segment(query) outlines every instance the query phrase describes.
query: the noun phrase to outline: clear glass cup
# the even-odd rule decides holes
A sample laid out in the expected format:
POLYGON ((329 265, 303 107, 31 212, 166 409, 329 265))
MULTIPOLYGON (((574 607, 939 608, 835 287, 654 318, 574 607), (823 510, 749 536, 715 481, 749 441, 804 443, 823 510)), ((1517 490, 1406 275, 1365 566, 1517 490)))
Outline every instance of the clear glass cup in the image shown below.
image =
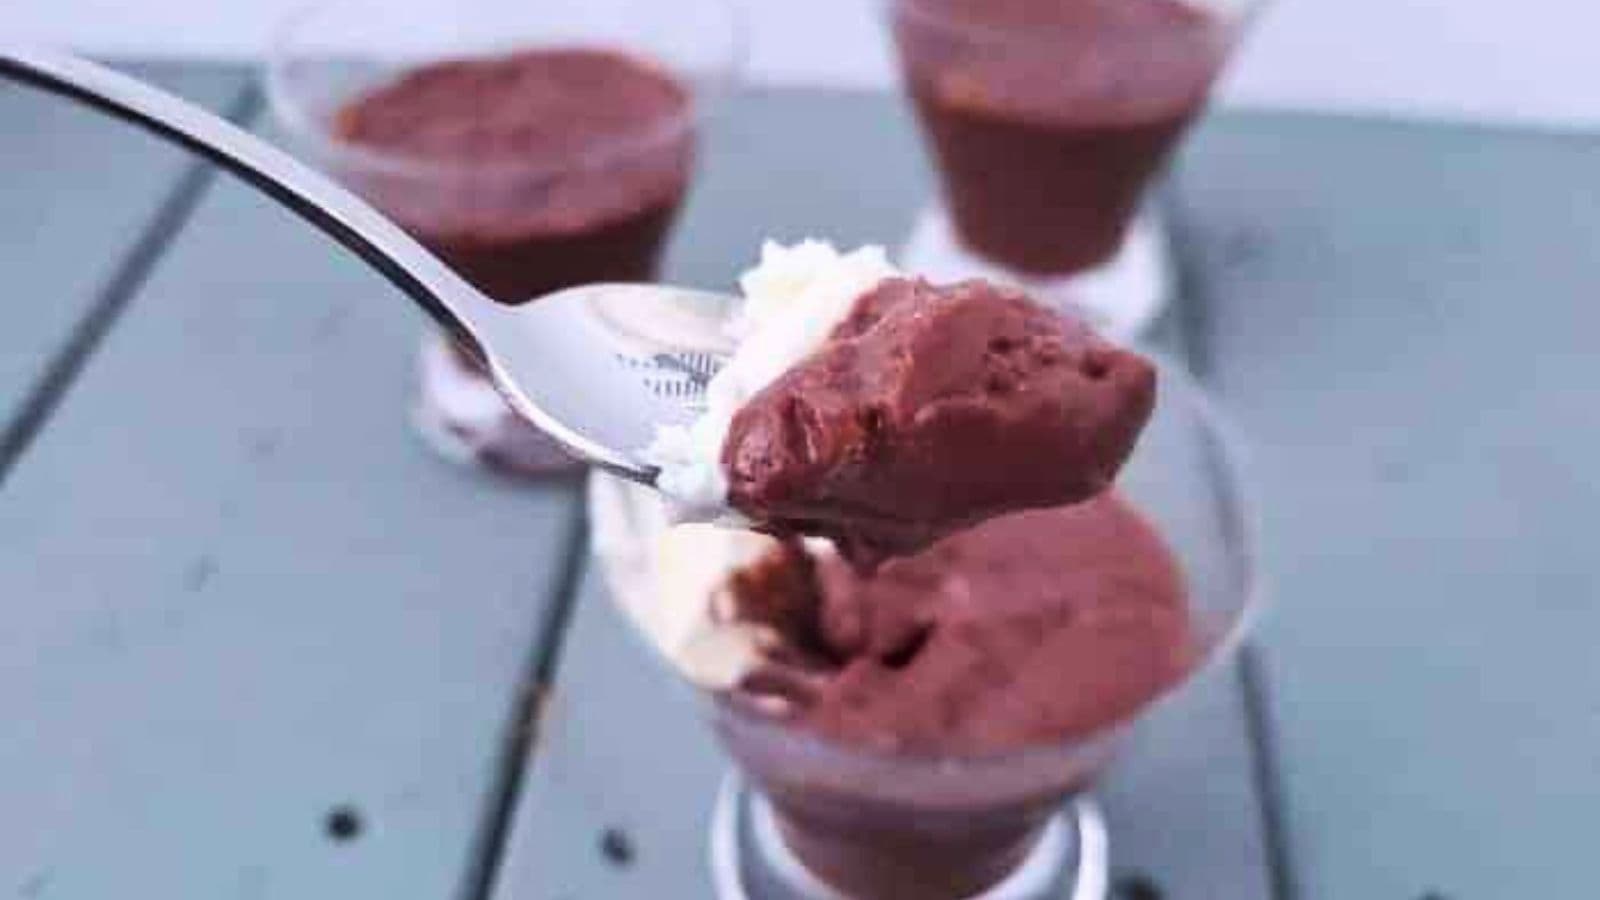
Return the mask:
MULTIPOLYGON (((1202 109, 1256 5, 1248 0, 886 0, 903 76, 939 177, 941 201, 924 215, 906 253, 905 266, 943 278, 1003 276, 1035 293, 1068 302, 1074 289, 1099 284, 1085 275, 1121 265, 1161 265, 1158 238, 1133 227, 1148 185, 1202 109)), ((1116 325, 1132 317, 1148 322, 1150 298, 1125 297, 1105 302, 1144 303, 1140 310, 1089 309, 1103 327, 1130 335, 1116 325)), ((1158 289, 1149 276, 1128 284, 1128 272, 1115 285, 1124 294, 1158 289)))
MULTIPOLYGON (((331 0, 294 15, 278 38, 265 71, 269 103, 296 148, 380 208, 492 298, 514 305, 572 285, 598 281, 653 281, 665 242, 691 182, 699 125, 720 96, 732 88, 743 59, 743 29, 733 0, 587 0, 580 4, 541 4, 510 0, 463 0, 398 6, 378 0, 331 0), (558 143, 548 141, 525 156, 484 160, 415 155, 348 136, 351 107, 397 80, 445 64, 492 61, 517 52, 541 50, 614 52, 670 77, 688 97, 680 109, 558 143)), ((440 334, 426 337, 419 363, 418 427, 433 446, 450 457, 522 475, 574 470, 578 465, 549 439, 506 409, 485 377, 440 334)), ((450 98, 448 115, 458 116, 461 103, 496 103, 469 94, 450 98)))
MULTIPOLYGON (((1159 360, 1161 380, 1155 413, 1117 488, 1163 535, 1186 575, 1197 653, 1186 680, 1147 702, 1136 714, 1091 734, 987 757, 921 757, 877 752, 833 742, 768 715, 736 694, 705 692, 711 725, 763 809, 770 810, 782 846, 743 837, 727 842, 747 857, 727 867, 730 872, 765 872, 784 889, 724 888, 723 896, 824 898, 949 900, 979 896, 1083 896, 1058 887, 1105 875, 1104 846, 1081 846, 1076 859, 1058 853, 1055 864, 1075 869, 1031 882, 1052 885, 1049 892, 984 894, 999 882, 1011 883, 1070 799, 1090 790, 1144 714, 1166 702, 1236 647, 1259 606, 1257 515, 1238 441, 1197 384, 1178 365, 1159 360), (793 869, 789 855, 804 868, 803 878, 780 877, 793 869)), ((598 549, 616 596, 626 604, 649 604, 650 579, 636 548, 652 545, 648 532, 662 523, 647 493, 597 483, 593 503, 598 549)))

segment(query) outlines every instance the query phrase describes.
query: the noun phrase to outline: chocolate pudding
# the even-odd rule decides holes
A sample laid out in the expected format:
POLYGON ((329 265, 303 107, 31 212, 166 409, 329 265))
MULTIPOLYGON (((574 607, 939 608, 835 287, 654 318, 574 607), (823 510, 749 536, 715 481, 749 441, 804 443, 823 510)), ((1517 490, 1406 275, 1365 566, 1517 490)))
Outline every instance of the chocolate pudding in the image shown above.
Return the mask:
POLYGON ((654 277, 663 241, 686 192, 694 152, 689 91, 668 73, 650 62, 608 49, 534 49, 494 58, 448 61, 419 67, 357 98, 341 110, 334 127, 338 140, 376 155, 372 165, 357 160, 341 175, 485 293, 504 303, 519 303, 562 288, 597 281, 647 281, 654 277))
POLYGON ((1065 275, 1104 262, 1116 253, 1146 185, 1199 110, 1226 57, 1233 29, 1219 14, 1181 0, 896 0, 895 32, 911 94, 937 164, 945 197, 960 239, 974 252, 1022 273, 1039 276, 1065 275))
POLYGON ((921 279, 889 278, 859 298, 819 348, 752 397, 734 416, 721 451, 730 504, 771 533, 830 537, 853 563, 866 570, 887 556, 917 552, 942 536, 1003 513, 1082 501, 1105 490, 1125 462, 1154 406, 1155 372, 1148 360, 1103 341, 1085 326, 1037 306, 1020 293, 977 281, 938 288, 921 279))
POLYGON ((810 553, 791 542, 734 577, 735 619, 771 625, 783 638, 791 663, 812 673, 807 688, 777 691, 792 704, 793 722, 838 742, 882 752, 927 756, 995 754, 1093 733, 1125 718, 1184 674, 1191 656, 1185 593, 1178 564, 1154 529, 1112 491, 1078 505, 1010 514, 946 538, 918 554, 888 562, 867 577, 832 553, 810 553))
POLYGON ((945 539, 917 556, 890 561, 869 579, 830 553, 812 554, 791 543, 734 576, 732 617, 769 626, 779 636, 766 665, 749 675, 726 701, 838 747, 909 761, 901 781, 915 780, 915 761, 944 760, 952 769, 931 768, 938 785, 916 789, 914 799, 890 799, 881 777, 835 763, 811 763, 768 745, 757 733, 724 719, 723 736, 772 801, 785 840, 808 868, 854 898, 959 898, 985 889, 1014 869, 1062 798, 1094 776, 1103 758, 1048 756, 1052 749, 1104 737, 1185 676, 1199 656, 1179 564, 1153 527, 1113 492, 1081 504, 1002 517, 945 539), (964 760, 985 760, 998 769, 961 775, 964 760), (1017 779, 1008 785, 989 783, 995 770, 1017 779))

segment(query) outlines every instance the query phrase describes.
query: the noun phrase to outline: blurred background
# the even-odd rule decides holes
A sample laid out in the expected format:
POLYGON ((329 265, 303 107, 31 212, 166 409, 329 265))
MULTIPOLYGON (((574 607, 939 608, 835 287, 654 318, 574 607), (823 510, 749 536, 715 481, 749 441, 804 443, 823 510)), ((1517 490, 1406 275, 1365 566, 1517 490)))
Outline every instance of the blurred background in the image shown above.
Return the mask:
MULTIPOLYGON (((1260 107, 1368 112, 1568 127, 1600 124, 1600 92, 1593 89, 1594 36, 1600 29, 1600 6, 1568 0, 1537 0, 1516 4, 1494 0, 1280 0, 1266 17, 1229 77, 1224 102, 1260 107)), ((0 26, 104 55, 246 57, 258 55, 283 15, 305 4, 300 0, 142 0, 75 0, 61 3, 13 2, 0 7, 0 26)), ((877 0, 810 0, 804 4, 767 0, 750 4, 754 77, 768 83, 862 87, 889 86, 893 69, 879 24, 877 0)), ((374 40, 381 40, 385 22, 373 22, 374 40)), ((422 0, 395 0, 397 10, 422 0)))

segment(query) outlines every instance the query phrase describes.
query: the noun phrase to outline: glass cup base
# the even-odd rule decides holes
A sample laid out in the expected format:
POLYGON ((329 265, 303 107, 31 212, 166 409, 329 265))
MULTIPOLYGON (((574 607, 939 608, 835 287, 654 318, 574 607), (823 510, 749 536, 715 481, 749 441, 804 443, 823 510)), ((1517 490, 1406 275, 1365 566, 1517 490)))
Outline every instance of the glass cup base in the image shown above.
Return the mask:
POLYGON ((1038 277, 1018 273, 988 260, 963 247, 942 204, 935 201, 919 214, 910 236, 898 254, 898 263, 904 270, 942 282, 979 278, 1015 285, 1057 309, 1076 312, 1105 335, 1121 343, 1131 343, 1146 332, 1167 304, 1173 283, 1170 252, 1159 212, 1147 206, 1134 220, 1116 257, 1093 269, 1064 277, 1038 277))
MULTIPOLYGON (((728 773, 720 787, 712 819, 709 850, 712 878, 718 900, 854 900, 823 883, 804 866, 783 842, 770 804, 735 772, 728 773)), ((1078 796, 1050 821, 1035 847, 1019 867, 1002 882, 967 900, 1107 900, 1109 878, 1107 838, 1103 817, 1097 805, 1088 796, 1078 796)))
POLYGON ((423 338, 417 361, 417 393, 412 412, 413 426, 426 445, 446 461, 519 477, 544 477, 575 474, 584 470, 584 464, 565 452, 556 441, 512 413, 486 377, 468 367, 443 335, 433 332, 423 338))

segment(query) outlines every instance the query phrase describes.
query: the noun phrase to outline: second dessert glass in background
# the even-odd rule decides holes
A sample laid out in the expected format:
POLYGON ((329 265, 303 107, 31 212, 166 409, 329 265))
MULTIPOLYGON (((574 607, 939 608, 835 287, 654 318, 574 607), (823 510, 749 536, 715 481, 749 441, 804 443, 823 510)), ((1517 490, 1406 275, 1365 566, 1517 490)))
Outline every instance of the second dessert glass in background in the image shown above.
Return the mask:
MULTIPOLYGON (((376 0, 336 0, 302 11, 282 31, 266 70, 267 93, 274 112, 297 149, 377 206, 492 298, 514 305, 580 283, 653 281, 668 234, 690 186, 700 122, 735 82, 743 57, 743 32, 734 0, 595 0, 556 6, 501 0, 464 0, 395 6, 376 0)), ((483 375, 438 332, 422 341, 414 419, 429 444, 449 458, 516 474, 554 474, 580 468, 552 440, 510 412, 483 375)))
POLYGON ((1139 214, 1148 186, 1204 104, 1256 7, 1256 0, 885 0, 906 84, 940 180, 942 199, 923 212, 900 261, 904 268, 944 281, 975 276, 1010 282, 1059 307, 1077 309, 1108 335, 1129 340, 1154 318, 1169 287, 1164 239, 1152 213, 1139 214))

